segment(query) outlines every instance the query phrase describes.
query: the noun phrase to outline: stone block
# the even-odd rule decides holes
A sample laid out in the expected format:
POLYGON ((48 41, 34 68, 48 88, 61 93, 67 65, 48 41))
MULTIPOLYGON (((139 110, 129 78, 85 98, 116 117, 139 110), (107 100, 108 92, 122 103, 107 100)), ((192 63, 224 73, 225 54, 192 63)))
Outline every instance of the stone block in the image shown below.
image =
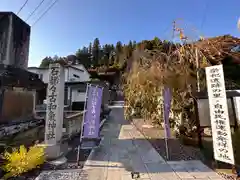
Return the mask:
POLYGON ((68 151, 68 143, 66 142, 62 143, 54 144, 40 144, 37 146, 43 146, 47 147, 45 149, 45 153, 47 160, 53 160, 58 158, 62 156, 65 156, 68 151))

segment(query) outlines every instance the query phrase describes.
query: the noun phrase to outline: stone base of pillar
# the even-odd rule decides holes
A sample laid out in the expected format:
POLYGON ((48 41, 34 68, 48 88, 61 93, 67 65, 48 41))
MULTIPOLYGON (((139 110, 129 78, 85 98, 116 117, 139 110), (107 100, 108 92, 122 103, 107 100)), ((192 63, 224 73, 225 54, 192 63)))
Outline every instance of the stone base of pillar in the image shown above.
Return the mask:
POLYGON ((38 146, 43 146, 47 147, 45 149, 46 160, 51 161, 51 160, 55 160, 66 155, 68 152, 68 143, 66 142, 62 142, 64 143, 52 144, 41 144, 38 146))
POLYGON ((56 167, 64 164, 67 163, 67 158, 64 156, 63 156, 59 158, 51 161, 48 161, 48 163, 55 166, 56 167))

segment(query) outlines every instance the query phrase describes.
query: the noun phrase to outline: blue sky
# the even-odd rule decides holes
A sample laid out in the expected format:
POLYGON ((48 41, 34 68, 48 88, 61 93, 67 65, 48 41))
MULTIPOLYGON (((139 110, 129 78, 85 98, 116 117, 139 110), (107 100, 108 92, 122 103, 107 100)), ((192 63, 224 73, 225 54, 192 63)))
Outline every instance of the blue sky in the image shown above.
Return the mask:
MULTIPOLYGON (((79 47, 86 46, 97 37, 100 39, 100 43, 115 43, 119 40, 126 44, 129 40, 134 40, 139 41, 145 39, 151 39, 155 36, 165 39, 171 39, 172 35, 172 21, 177 18, 178 26, 185 29, 185 34, 193 39, 201 35, 206 37, 226 34, 230 34, 239 37, 240 33, 237 29, 237 21, 240 16, 240 0, 171 0, 79 0, 60 0, 31 30, 30 54, 29 61, 29 66, 38 66, 44 57, 57 55, 64 56, 75 53, 79 47)), ((0 0, 0 11, 10 11, 17 12, 25 0, 0 0)), ((19 16, 24 20, 38 4, 42 0, 30 0, 19 16)), ((45 0, 44 5, 26 22, 31 25, 37 19, 54 0, 45 0)))

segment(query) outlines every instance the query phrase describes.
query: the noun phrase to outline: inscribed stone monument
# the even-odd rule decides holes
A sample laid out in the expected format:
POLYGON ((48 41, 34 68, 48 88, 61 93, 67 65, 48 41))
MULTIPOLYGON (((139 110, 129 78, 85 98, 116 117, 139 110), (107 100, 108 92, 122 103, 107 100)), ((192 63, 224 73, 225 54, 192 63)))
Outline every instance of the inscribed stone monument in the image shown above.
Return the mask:
POLYGON ((60 64, 56 63, 54 64, 50 64, 49 71, 49 81, 47 91, 47 103, 46 114, 45 135, 45 143, 47 146, 47 155, 51 158, 55 158, 61 154, 61 149, 60 151, 62 134, 63 122, 64 98, 64 80, 65 82, 64 73, 64 69, 60 64))

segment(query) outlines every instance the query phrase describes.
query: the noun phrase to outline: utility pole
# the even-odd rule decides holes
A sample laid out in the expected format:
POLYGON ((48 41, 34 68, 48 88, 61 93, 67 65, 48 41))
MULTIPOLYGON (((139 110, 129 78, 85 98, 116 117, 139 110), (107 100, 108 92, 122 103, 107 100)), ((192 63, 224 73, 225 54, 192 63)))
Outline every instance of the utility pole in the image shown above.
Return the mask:
POLYGON ((176 21, 174 19, 173 23, 173 27, 172 38, 173 41, 175 35, 176 25, 176 21))

